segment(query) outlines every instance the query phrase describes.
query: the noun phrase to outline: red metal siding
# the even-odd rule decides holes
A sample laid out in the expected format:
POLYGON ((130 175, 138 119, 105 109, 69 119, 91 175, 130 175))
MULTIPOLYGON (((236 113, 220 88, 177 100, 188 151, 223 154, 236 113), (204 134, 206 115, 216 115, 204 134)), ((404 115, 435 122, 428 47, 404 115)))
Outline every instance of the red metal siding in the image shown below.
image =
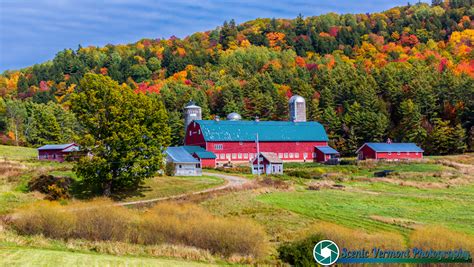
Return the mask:
POLYGON ((65 157, 68 154, 66 153, 61 152, 61 150, 39 150, 39 155, 38 159, 41 160, 47 160, 52 161, 63 162, 65 157), (48 156, 47 157, 47 158, 44 157, 48 156))
MULTIPOLYGON (((313 161, 314 146, 326 146, 327 142, 324 141, 320 142, 315 141, 313 142, 259 142, 260 152, 272 152, 277 153, 278 157, 285 161, 304 161, 304 156, 306 153, 306 161, 313 161)), ((256 143, 252 141, 253 142, 206 142, 206 150, 214 152, 218 158, 217 157, 217 162, 228 162, 228 156, 231 162, 247 162, 255 157, 257 152, 256 143), (249 157, 245 157, 246 153, 249 157)))
POLYGON ((359 155, 359 159, 376 159, 376 155, 375 151, 371 149, 371 148, 366 145, 365 144, 361 150, 360 148, 359 155))
POLYGON ((317 149, 315 149, 315 154, 316 156, 315 161, 318 162, 324 162, 325 160, 325 154, 317 149))
POLYGON ((201 165, 203 168, 206 167, 211 168, 215 168, 216 164, 216 160, 214 159, 201 159, 201 165))
POLYGON ((422 159, 423 157, 423 153, 419 152, 418 154, 415 152, 390 152, 392 153, 386 152, 377 152, 377 158, 380 159, 396 160, 397 159, 422 159))

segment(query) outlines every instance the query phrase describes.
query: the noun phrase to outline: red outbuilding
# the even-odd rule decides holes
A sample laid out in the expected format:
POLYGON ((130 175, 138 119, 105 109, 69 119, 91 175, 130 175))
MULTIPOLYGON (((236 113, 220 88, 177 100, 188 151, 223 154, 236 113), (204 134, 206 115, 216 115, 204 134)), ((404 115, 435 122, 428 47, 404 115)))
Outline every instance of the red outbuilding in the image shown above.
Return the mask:
POLYGON ((195 158, 199 160, 201 163, 202 168, 215 168, 216 166, 216 156, 213 152, 207 151, 203 148, 199 146, 183 146, 184 149, 195 158))
POLYGON ((252 174, 283 174, 283 161, 279 158, 278 157, 276 153, 268 152, 260 152, 260 154, 252 160, 252 165, 251 163, 252 170, 252 174))
POLYGON ((70 144, 57 144, 45 145, 39 148, 38 149, 38 159, 41 160, 45 160, 62 162, 65 160, 66 156, 79 151, 79 147, 77 144, 73 143, 68 143, 70 144))
POLYGON ((315 147, 315 152, 316 156, 315 161, 320 162, 325 162, 331 159, 337 159, 339 156, 340 155, 338 151, 337 151, 331 147, 327 146, 319 146, 315 147))
POLYGON ((404 159, 409 160, 422 159, 424 150, 413 143, 365 143, 356 151, 359 160, 371 159, 396 160, 400 160, 404 159))
POLYGON ((217 120, 194 120, 187 126, 185 138, 184 142, 186 146, 199 146, 208 151, 213 152, 216 156, 216 164, 219 165, 227 163, 247 163, 252 159, 256 157, 257 151, 257 142, 259 147, 259 151, 271 152, 276 154, 276 156, 285 162, 300 162, 313 161, 316 155, 315 146, 327 146, 328 142, 328 138, 322 125, 317 122, 269 121, 252 121, 230 120, 221 121, 217 120))

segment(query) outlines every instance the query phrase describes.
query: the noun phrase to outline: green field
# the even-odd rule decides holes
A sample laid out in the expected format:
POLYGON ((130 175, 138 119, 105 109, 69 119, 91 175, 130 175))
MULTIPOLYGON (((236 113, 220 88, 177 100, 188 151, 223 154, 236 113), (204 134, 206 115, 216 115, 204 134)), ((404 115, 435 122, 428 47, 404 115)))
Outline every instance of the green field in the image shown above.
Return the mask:
POLYGON ((183 261, 167 259, 161 259, 144 257, 116 256, 100 254, 74 252, 68 251, 59 251, 42 249, 10 247, 0 247, 0 256, 2 259, 0 262, 0 266, 85 266, 214 266, 211 264, 205 263, 207 264, 188 261, 183 261))

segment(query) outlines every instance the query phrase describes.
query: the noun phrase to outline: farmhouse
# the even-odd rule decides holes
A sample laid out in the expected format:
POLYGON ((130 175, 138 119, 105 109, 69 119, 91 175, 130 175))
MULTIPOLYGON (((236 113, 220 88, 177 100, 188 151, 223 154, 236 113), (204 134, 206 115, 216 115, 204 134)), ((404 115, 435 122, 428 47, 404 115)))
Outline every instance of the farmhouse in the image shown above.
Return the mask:
POLYGON ((277 157, 286 162, 299 162, 314 161, 316 156, 316 147, 328 145, 328 138, 323 126, 319 122, 306 121, 305 100, 299 96, 293 96, 289 103, 291 121, 261 121, 257 119, 249 121, 241 120, 241 116, 236 113, 232 113, 227 116, 227 120, 221 120, 217 117, 213 120, 201 120, 201 108, 193 102, 188 103, 184 111, 186 132, 184 142, 186 146, 199 146, 212 153, 216 156, 216 165, 221 165, 227 163, 247 163, 256 156, 258 151, 275 153, 277 157))
POLYGON ((409 159, 422 159, 424 151, 414 143, 365 143, 356 151, 359 160, 374 159, 394 160, 409 159))
POLYGON ((192 156, 184 147, 168 147, 165 152, 166 156, 166 164, 173 164, 174 168, 174 175, 181 176, 202 176, 202 170, 200 161, 192 156))
POLYGON ((283 161, 279 158, 278 157, 276 153, 268 152, 260 152, 252 161, 252 174, 283 174, 283 161))
POLYGON ((66 158, 69 155, 80 150, 78 145, 74 143, 70 143, 68 144, 53 144, 45 145, 41 147, 38 148, 38 159, 41 160, 47 160, 52 161, 63 162, 66 158))

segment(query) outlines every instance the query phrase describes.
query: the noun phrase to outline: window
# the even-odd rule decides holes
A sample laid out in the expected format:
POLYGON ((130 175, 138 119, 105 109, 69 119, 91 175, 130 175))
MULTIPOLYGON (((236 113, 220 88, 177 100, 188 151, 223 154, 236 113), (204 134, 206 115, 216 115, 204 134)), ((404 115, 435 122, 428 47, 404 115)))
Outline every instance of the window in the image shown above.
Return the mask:
POLYGON ((201 133, 200 129, 198 129, 198 133, 200 136, 201 133))
POLYGON ((278 156, 280 159, 283 158, 283 153, 278 153, 278 156))
POLYGON ((189 134, 189 136, 192 136, 192 131, 190 129, 189 134))
POLYGON ((288 158, 288 153, 284 153, 284 158, 288 158))
POLYGON ((179 168, 182 168, 182 165, 179 165, 179 168))
POLYGON ((295 153, 295 158, 299 158, 299 153, 295 153))
POLYGON ((242 153, 238 153, 238 159, 242 159, 242 153))
POLYGON ((237 154, 236 153, 232 153, 232 159, 236 159, 237 158, 237 154))
POLYGON ((225 159, 225 154, 220 154, 220 159, 225 159))
POLYGON ((303 155, 304 159, 307 159, 308 155, 308 153, 304 153, 303 155))
POLYGON ((200 164, 196 164, 196 168, 200 168, 200 164))
POLYGON ((231 154, 226 154, 226 159, 230 160, 231 158, 231 154))
POLYGON ((290 153, 289 156, 290 158, 294 158, 294 154, 292 153, 290 153))
POLYGON ((244 159, 248 159, 248 153, 244 153, 244 159))
POLYGON ((44 157, 46 159, 48 159, 48 154, 45 154, 44 157))
POLYGON ((217 150, 223 150, 223 144, 214 144, 214 149, 217 150))

